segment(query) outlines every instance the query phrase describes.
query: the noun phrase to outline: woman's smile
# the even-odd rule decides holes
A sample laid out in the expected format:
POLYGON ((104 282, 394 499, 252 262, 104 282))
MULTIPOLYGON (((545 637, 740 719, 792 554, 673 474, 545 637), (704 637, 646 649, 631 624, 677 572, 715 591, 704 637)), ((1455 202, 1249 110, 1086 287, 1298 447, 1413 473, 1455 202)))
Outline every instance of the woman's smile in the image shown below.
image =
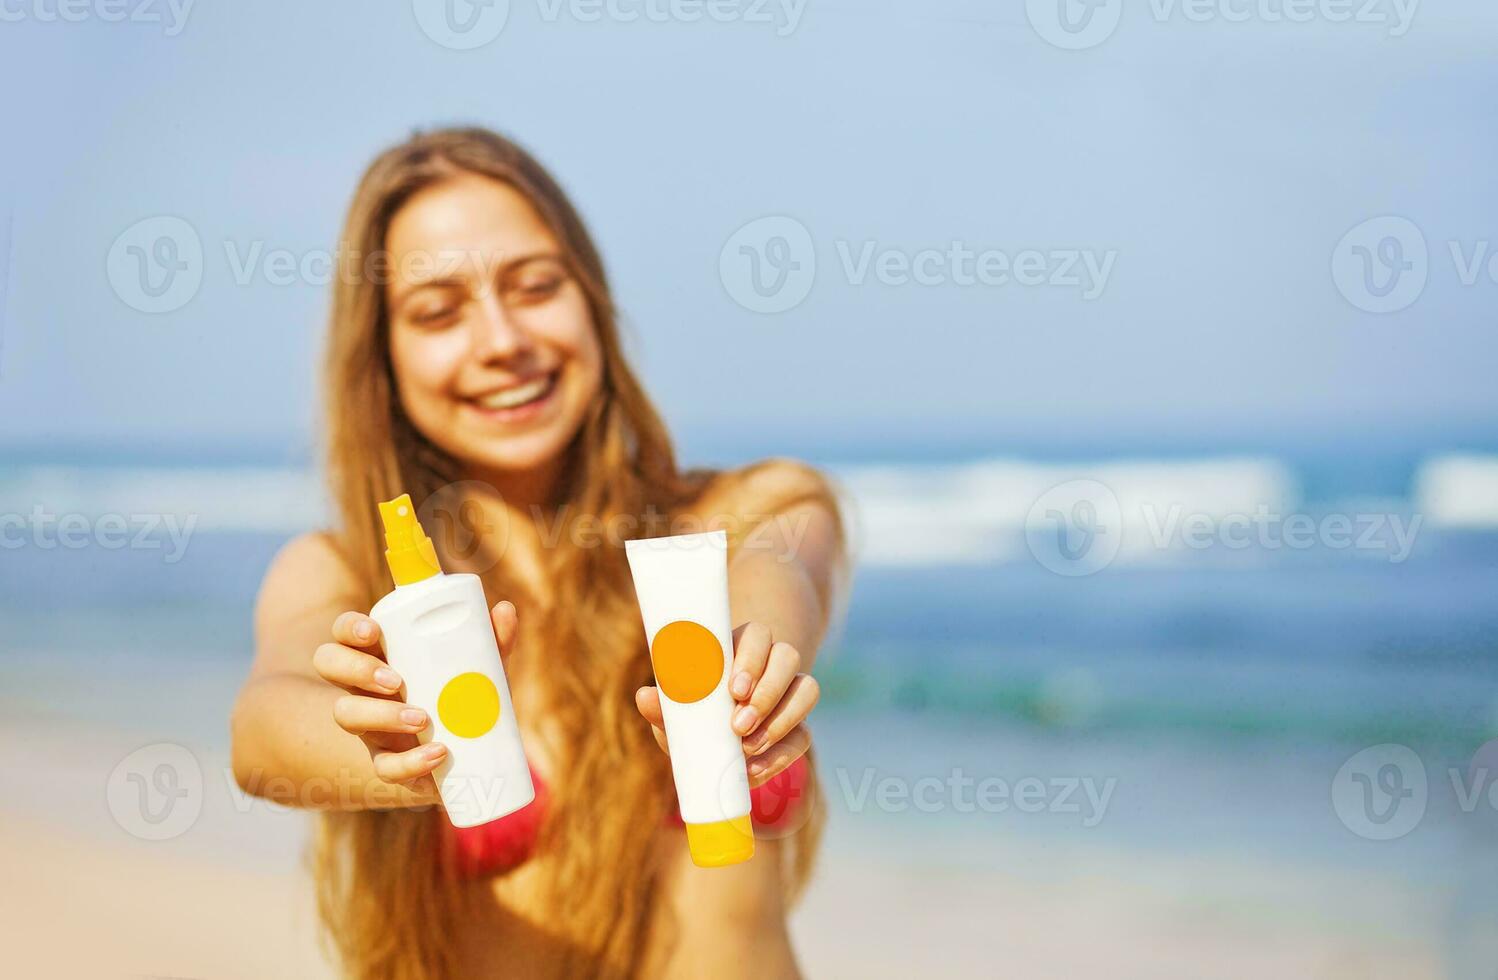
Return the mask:
POLYGON ((559 400, 557 396, 562 369, 535 375, 510 384, 487 389, 480 393, 461 397, 461 401, 468 414, 487 424, 516 425, 537 421, 554 410, 559 400))

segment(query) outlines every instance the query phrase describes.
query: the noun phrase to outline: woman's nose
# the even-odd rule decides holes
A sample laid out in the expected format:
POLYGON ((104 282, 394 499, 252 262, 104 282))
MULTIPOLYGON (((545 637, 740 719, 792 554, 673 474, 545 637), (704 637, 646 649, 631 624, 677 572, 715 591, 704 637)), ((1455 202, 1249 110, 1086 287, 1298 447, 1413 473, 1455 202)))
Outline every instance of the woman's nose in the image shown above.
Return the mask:
POLYGON ((482 360, 505 360, 525 351, 532 345, 528 334, 514 319, 504 305, 495 291, 491 291, 480 303, 480 315, 473 320, 473 349, 475 356, 482 360))

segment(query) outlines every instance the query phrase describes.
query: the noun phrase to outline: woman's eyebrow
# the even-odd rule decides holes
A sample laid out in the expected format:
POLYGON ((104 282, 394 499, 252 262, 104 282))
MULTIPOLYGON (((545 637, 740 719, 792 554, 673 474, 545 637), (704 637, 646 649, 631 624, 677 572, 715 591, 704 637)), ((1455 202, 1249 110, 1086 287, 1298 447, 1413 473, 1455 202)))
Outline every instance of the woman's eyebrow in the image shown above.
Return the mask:
MULTIPOLYGON (((426 288, 467 288, 470 284, 469 277, 456 273, 451 273, 439 268, 436 275, 430 278, 396 284, 391 294, 391 308, 396 309, 413 293, 426 288)), ((554 251, 538 251, 507 258, 503 253, 495 253, 492 260, 488 257, 484 257, 481 282, 492 283, 504 274, 529 263, 543 260, 562 261, 561 255, 554 251)))
POLYGON ((399 308, 411 295, 420 290, 428 288, 465 288, 468 282, 464 277, 456 275, 450 275, 395 285, 391 298, 391 309, 399 308))

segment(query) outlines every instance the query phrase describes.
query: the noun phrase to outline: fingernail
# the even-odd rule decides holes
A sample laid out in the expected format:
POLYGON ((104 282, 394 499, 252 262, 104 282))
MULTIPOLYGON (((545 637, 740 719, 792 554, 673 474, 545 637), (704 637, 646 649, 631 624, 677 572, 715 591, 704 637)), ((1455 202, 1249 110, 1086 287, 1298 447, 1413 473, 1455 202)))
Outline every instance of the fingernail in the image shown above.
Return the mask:
POLYGON ((401 680, 398 674, 388 667, 379 667, 374 674, 374 678, 377 683, 388 690, 393 691, 398 690, 401 684, 401 680))
POLYGON ((426 721, 426 715, 424 711, 416 708, 405 708, 400 713, 400 718, 403 723, 411 727, 421 728, 425 727, 426 721))
POLYGON ((738 709, 734 716, 734 729, 742 735, 753 729, 757 716, 754 706, 746 705, 738 709))
POLYGON ((362 620, 355 626, 354 631, 356 638, 363 640, 368 640, 372 638, 373 634, 373 628, 370 622, 366 620, 362 620))
POLYGON ((435 761, 441 759, 446 753, 446 747, 440 743, 430 743, 424 749, 423 755, 429 760, 435 761))
POLYGON ((747 773, 751 776, 756 776, 765 771, 767 767, 766 763, 759 761, 751 761, 747 767, 747 773))
POLYGON ((750 693, 751 687, 751 679, 747 672, 740 671, 734 678, 732 685, 732 693, 737 698, 741 698, 745 697, 750 693))
POLYGON ((755 755, 763 750, 767 741, 767 732, 761 732, 750 738, 745 740, 744 747, 747 754, 751 755, 755 755))

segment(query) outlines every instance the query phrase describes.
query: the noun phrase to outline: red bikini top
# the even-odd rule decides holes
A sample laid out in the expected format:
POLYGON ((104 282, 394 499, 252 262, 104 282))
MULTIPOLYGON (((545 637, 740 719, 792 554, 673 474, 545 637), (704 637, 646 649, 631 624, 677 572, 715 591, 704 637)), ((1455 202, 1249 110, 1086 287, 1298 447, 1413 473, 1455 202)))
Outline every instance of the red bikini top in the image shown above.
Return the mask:
MULTIPOLYGON (((549 800, 548 788, 537 772, 530 768, 536 796, 531 803, 515 812, 488 823, 468 828, 457 828, 443 821, 459 874, 465 878, 489 876, 511 868, 525 861, 532 853, 549 800)), ((755 827, 762 830, 783 830, 789 828, 804 804, 808 780, 808 765, 804 755, 768 781, 751 790, 751 814, 755 827)), ((679 810, 672 815, 673 826, 682 826, 679 810)))

